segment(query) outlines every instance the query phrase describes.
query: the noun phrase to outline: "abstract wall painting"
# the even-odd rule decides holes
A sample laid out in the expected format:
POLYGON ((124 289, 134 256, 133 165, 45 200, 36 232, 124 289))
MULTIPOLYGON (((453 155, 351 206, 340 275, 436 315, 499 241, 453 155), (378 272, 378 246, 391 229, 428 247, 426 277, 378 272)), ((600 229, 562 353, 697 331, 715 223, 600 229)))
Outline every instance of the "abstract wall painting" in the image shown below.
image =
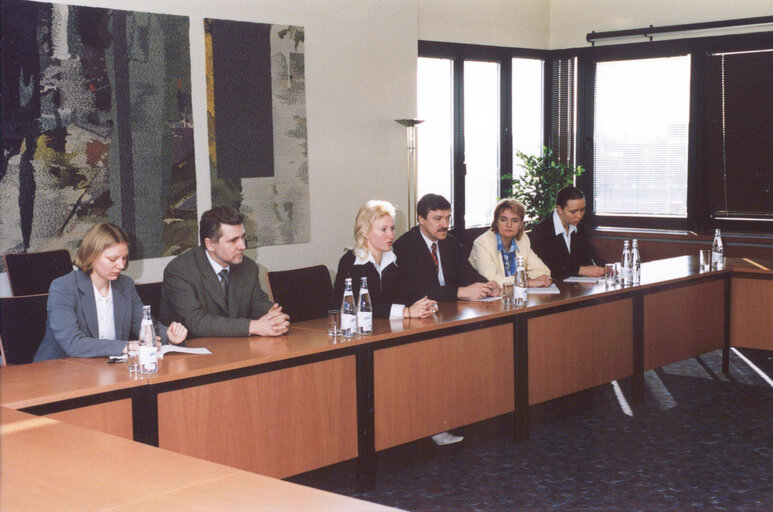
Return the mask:
POLYGON ((197 243, 196 189, 190 87, 189 21, 187 17, 13 0, 2 0, 2 167, 0 171, 0 253, 49 250, 64 247, 74 251, 86 230, 96 222, 109 221, 122 226, 134 240, 130 258, 139 259, 177 254, 197 243))
POLYGON ((213 205, 228 205, 241 211, 246 217, 245 225, 249 247, 302 243, 310 241, 310 215, 306 123, 304 39, 304 27, 208 19, 204 19, 207 67, 207 101, 211 181, 213 205))

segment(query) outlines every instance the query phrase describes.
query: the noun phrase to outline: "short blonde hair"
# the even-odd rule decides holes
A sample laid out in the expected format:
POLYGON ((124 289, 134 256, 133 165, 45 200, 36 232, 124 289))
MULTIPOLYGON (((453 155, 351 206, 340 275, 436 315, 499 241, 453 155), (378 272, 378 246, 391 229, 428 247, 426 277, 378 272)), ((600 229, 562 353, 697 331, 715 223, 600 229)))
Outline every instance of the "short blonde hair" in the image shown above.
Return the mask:
MULTIPOLYGON (((76 254, 74 264, 82 271, 88 274, 92 272, 94 262, 103 251, 111 246, 123 243, 130 247, 128 235, 123 229, 111 223, 103 222, 95 225, 87 231, 76 254)), ((124 268, 128 268, 128 260, 124 268)))
POLYGON ((368 200, 360 209, 356 217, 354 229, 355 249, 355 255, 363 259, 367 258, 369 251, 367 247, 367 240, 365 236, 370 230, 375 221, 385 216, 390 216, 394 218, 396 213, 395 207, 389 202, 381 200, 368 200))
MULTIPOLYGON (((497 222, 500 215, 506 210, 510 210, 521 218, 521 221, 525 222, 525 206, 519 201, 513 198, 504 198, 498 202, 495 208, 491 228, 494 233, 498 233, 498 229, 497 222)), ((521 227, 515 237, 516 240, 520 240, 524 232, 524 223, 521 227)))

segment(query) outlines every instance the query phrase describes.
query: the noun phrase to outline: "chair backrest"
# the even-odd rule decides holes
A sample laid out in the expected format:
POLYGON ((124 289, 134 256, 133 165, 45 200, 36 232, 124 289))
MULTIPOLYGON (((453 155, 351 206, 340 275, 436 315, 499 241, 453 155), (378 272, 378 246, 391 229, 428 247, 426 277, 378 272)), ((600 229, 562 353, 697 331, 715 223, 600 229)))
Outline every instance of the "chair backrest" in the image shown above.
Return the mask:
POLYGON ((21 254, 8 254, 4 256, 5 265, 10 283, 13 296, 22 296, 48 293, 51 282, 55 279, 70 272, 73 266, 69 252, 64 249, 60 250, 21 254))
POLYGON ((333 289, 329 272, 326 266, 322 265, 284 271, 268 272, 268 283, 274 301, 280 305, 285 313, 289 314, 292 322, 303 321, 326 316, 329 306, 333 289))
POLYGON ((144 305, 148 305, 151 306, 151 310, 153 317, 157 319, 160 311, 161 293, 161 282, 149 283, 135 284, 136 289, 144 305))
POLYGON ((8 364, 24 364, 32 362, 35 354, 44 337, 45 333, 47 314, 46 310, 48 294, 7 297, 0 298, 0 335, 5 353, 5 359, 8 364))

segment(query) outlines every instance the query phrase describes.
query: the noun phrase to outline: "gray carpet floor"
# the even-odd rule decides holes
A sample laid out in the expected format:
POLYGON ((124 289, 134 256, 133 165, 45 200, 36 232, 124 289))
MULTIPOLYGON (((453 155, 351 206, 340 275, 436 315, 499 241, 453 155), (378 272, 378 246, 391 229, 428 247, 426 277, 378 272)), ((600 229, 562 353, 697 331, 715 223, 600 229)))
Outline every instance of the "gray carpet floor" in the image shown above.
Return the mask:
POLYGON ((721 353, 717 351, 646 372, 644 401, 630 405, 630 382, 623 380, 532 407, 530 439, 519 443, 512 441, 511 414, 455 430, 466 438, 460 444, 438 447, 427 438, 378 453, 377 485, 366 491, 358 491, 355 484, 355 462, 349 461, 291 478, 294 482, 398 508, 415 511, 682 511, 686 510, 773 511, 773 362, 770 351, 731 350, 730 376, 721 373, 721 353))

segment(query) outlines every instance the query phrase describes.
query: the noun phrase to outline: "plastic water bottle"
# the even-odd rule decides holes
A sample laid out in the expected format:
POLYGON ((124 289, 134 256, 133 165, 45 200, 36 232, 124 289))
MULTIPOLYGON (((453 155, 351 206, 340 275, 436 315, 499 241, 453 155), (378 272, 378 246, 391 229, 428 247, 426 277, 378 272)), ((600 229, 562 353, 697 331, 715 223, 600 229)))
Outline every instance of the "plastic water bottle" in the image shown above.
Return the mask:
POLYGON ((156 339, 151 312, 151 306, 145 305, 143 308, 143 316, 140 329, 139 338, 139 352, 138 356, 139 364, 139 372, 142 374, 154 374, 158 372, 158 357, 156 343, 156 339))
POLYGON ((720 270, 724 269, 724 254, 723 243, 720 229, 716 229, 711 251, 712 251, 711 266, 713 270, 720 270))
POLYGON ((528 287, 525 268, 524 261, 522 256, 517 256, 517 267, 515 275, 513 294, 514 305, 520 307, 526 306, 528 299, 528 287))
POLYGON ((353 295, 351 278, 345 278, 345 289, 341 307, 341 329, 343 337, 349 338, 354 337, 357 333, 357 322, 356 309, 353 295))
POLYGON ((632 280, 634 285, 638 285, 640 283, 641 275, 641 259, 637 239, 632 239, 632 253, 633 267, 632 280))
POLYGON ((624 286, 631 286, 633 279, 633 261, 632 254, 630 248, 629 241, 625 240, 622 254, 621 267, 622 281, 624 286))
POLYGON ((367 277, 361 277, 361 282, 357 304, 357 319, 358 333, 362 335, 368 335, 372 334, 372 306, 368 290, 367 277))

